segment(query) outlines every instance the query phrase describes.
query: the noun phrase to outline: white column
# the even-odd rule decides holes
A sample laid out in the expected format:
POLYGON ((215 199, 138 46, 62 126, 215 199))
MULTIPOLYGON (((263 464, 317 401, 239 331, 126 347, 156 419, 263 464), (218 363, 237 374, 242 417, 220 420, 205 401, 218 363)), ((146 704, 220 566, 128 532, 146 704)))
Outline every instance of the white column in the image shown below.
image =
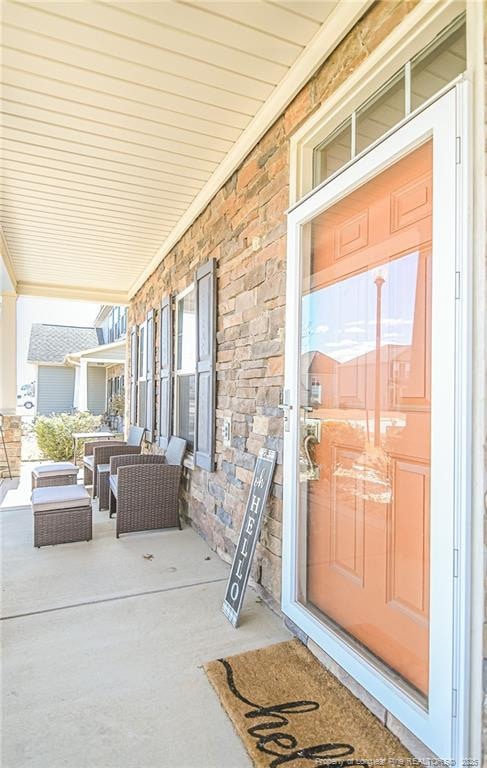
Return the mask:
POLYGON ((74 388, 73 405, 75 409, 79 410, 79 402, 80 380, 80 366, 76 364, 75 369, 75 379, 74 388))
POLYGON ((79 379, 78 404, 78 409, 81 411, 88 411, 88 361, 81 358, 80 362, 79 379))
POLYGON ((15 414, 17 401, 17 338, 16 307, 17 295, 13 293, 1 293, 0 298, 0 412, 4 414, 15 414))

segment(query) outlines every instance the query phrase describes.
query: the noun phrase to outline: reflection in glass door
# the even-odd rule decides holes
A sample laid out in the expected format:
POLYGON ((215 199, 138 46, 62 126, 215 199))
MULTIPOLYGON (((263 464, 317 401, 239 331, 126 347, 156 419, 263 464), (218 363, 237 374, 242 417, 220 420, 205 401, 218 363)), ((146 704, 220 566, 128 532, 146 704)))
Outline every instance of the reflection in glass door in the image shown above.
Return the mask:
POLYGON ((432 149, 430 140, 314 218, 303 230, 300 383, 300 518, 306 531, 299 569, 299 600, 325 621, 344 631, 424 696, 428 695, 429 651, 431 345, 432 149))

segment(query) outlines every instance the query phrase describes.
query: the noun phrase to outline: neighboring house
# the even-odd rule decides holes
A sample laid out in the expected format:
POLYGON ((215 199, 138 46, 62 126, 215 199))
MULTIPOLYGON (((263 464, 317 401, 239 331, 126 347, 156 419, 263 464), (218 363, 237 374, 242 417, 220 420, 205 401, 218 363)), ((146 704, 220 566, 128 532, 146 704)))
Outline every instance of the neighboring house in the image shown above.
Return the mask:
POLYGON ((103 307, 96 319, 94 327, 65 326, 46 324, 33 324, 28 353, 28 362, 37 366, 37 413, 42 414, 65 412, 75 409, 100 414, 107 412, 110 396, 124 389, 125 333, 125 312, 123 308, 103 307))
POLYGON ((87 410, 96 414, 104 413, 109 410, 112 396, 124 391, 125 377, 126 337, 126 309, 122 307, 113 307, 105 305, 101 309, 95 320, 95 329, 99 343, 88 348, 74 350, 66 356, 66 364, 75 367, 77 374, 74 395, 74 407, 78 410, 83 411, 87 410))

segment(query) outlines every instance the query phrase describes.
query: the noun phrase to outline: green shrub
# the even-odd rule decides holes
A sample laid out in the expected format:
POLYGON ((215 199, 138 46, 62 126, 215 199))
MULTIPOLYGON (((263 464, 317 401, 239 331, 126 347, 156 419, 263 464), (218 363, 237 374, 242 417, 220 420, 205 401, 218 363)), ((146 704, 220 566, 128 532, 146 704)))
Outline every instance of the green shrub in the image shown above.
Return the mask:
MULTIPOLYGON (((34 421, 33 428, 42 457, 54 461, 73 461, 73 432, 89 432, 97 430, 101 423, 101 416, 96 416, 87 412, 78 412, 73 414, 64 413, 47 416, 37 416, 34 421)), ((83 453, 84 441, 78 441, 77 448, 77 460, 83 453)))

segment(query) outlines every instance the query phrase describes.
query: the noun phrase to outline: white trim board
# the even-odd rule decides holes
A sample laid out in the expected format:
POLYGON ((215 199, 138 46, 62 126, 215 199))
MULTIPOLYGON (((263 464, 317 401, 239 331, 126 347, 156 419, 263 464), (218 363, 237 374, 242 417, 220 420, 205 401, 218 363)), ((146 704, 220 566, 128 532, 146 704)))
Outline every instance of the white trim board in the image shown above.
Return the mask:
POLYGON ((340 0, 321 28, 247 127, 161 246, 153 258, 129 290, 129 295, 131 299, 168 253, 177 243, 194 221, 203 211, 231 175, 242 163, 253 148, 326 59, 372 4, 372 0, 340 0))
POLYGON ((467 7, 467 75, 472 85, 473 108, 470 112, 469 134, 471 142, 471 151, 466 159, 470 181, 468 187, 471 231, 469 244, 470 254, 472 315, 470 319, 472 339, 472 436, 471 489, 472 509, 470 577, 471 581, 470 686, 470 756, 481 764, 482 742, 483 660, 484 608, 484 547, 485 514, 484 497, 487 486, 487 481, 484 463, 484 445, 486 430, 486 330, 485 326, 486 310, 486 271, 485 258, 486 208, 485 98, 484 39, 485 19, 485 4, 481 2, 468 2, 467 7))

